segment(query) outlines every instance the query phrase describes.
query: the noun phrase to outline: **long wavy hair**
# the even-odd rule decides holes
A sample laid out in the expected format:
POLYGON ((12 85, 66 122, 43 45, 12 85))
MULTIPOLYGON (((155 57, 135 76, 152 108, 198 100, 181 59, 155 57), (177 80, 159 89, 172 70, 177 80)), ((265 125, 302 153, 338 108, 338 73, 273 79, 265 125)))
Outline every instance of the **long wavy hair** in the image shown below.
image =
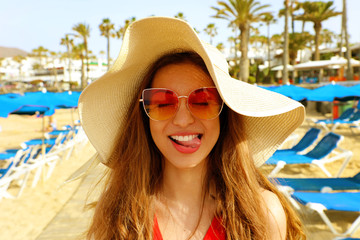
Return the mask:
MULTIPOLYGON (((95 211, 90 228, 87 233, 88 239, 103 240, 138 239, 143 240, 152 239, 153 221, 155 212, 154 199, 161 187, 163 166, 161 153, 156 146, 151 137, 148 118, 144 112, 139 101, 142 89, 149 87, 156 71, 167 65, 188 62, 196 64, 208 73, 206 66, 200 56, 193 52, 170 53, 162 57, 151 66, 129 108, 123 130, 117 141, 109 161, 110 168, 103 192, 96 204, 95 211)), ((276 188, 259 170, 255 165, 249 149, 247 138, 244 134, 242 116, 225 106, 220 116, 220 137, 209 155, 205 185, 207 189, 210 185, 215 186, 216 216, 221 218, 226 231, 227 239, 268 239, 269 228, 264 220, 266 214, 258 208, 264 204, 260 189, 269 190, 277 195, 285 211, 287 223, 287 239, 305 239, 300 220, 285 198, 276 188)), ((204 190, 208 193, 209 189, 204 190)))

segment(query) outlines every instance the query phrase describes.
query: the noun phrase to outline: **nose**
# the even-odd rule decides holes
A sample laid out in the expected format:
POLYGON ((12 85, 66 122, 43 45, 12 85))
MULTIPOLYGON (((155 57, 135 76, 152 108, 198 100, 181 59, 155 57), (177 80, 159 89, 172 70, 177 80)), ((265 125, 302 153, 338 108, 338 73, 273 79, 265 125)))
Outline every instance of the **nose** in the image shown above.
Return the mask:
POLYGON ((185 127, 193 123, 194 123, 195 120, 193 115, 192 114, 188 109, 186 105, 187 103, 187 98, 183 98, 179 99, 179 108, 173 119, 173 124, 181 127, 185 127))

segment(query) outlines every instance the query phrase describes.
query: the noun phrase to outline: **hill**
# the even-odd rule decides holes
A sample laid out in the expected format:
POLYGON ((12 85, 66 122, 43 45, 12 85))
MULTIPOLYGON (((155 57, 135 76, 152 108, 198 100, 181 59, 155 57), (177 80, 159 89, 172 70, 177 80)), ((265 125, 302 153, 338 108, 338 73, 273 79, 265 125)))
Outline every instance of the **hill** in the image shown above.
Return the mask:
POLYGON ((20 55, 23 56, 27 56, 28 54, 27 52, 18 48, 4 47, 0 47, 0 58, 8 57, 12 57, 20 55))

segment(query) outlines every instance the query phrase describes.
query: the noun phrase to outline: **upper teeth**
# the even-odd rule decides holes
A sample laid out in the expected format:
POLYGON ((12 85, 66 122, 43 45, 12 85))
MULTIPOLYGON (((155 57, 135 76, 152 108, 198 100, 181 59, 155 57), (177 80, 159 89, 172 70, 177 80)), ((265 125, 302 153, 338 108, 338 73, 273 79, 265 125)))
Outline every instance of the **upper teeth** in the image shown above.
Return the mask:
POLYGON ((185 136, 171 136, 171 138, 177 141, 190 141, 197 137, 199 135, 187 135, 185 136))

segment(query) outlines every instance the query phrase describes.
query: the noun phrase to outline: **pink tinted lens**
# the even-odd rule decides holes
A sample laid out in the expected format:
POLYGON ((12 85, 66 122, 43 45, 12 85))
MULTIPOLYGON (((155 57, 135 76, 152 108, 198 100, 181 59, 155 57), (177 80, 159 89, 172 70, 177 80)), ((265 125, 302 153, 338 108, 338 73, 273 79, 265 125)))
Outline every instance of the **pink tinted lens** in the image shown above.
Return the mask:
POLYGON ((193 91, 189 96, 188 101, 188 105, 189 109, 197 118, 204 119, 212 119, 218 116, 222 110, 223 102, 216 88, 212 88, 201 88, 193 91))
POLYGON ((143 102, 144 108, 147 114, 151 119, 158 120, 165 120, 170 118, 176 113, 178 105, 178 97, 173 91, 165 89, 145 89, 143 92, 143 102))

